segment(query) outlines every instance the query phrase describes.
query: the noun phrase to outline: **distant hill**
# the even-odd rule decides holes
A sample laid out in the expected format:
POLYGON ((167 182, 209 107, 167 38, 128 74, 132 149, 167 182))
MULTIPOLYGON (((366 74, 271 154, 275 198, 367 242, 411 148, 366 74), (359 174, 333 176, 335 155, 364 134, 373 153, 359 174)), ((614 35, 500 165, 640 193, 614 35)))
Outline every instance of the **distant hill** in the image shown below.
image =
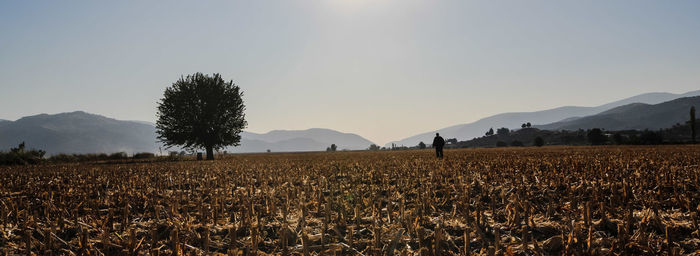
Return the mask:
POLYGON ((130 153, 139 152, 156 152, 158 147, 155 138, 155 128, 149 125, 127 121, 122 121, 80 111, 51 115, 43 114, 21 118, 15 121, 6 123, 0 126, 0 149, 5 151, 25 140, 27 147, 46 150, 48 154, 65 153, 109 153, 125 151, 130 153))
POLYGON ((489 136, 485 136, 465 141, 458 142, 454 147, 496 147, 499 142, 505 143, 508 146, 513 146, 514 141, 520 142, 524 146, 533 146, 535 138, 539 136, 544 139, 545 144, 550 145, 584 145, 588 144, 585 132, 574 132, 562 133, 554 131, 542 130, 535 128, 527 128, 510 131, 508 134, 496 134, 489 136))
POLYGON ((678 123, 682 124, 689 120, 689 109, 693 106, 700 107, 700 96, 681 98, 666 102, 657 104, 634 103, 614 108, 595 115, 580 118, 568 121, 557 122, 545 125, 537 125, 536 127, 540 129, 551 130, 570 130, 600 128, 608 130, 656 130, 664 128, 669 128, 678 123))
POLYGON ((696 96, 700 96, 700 90, 690 92, 681 94, 665 93, 649 93, 643 94, 617 101, 594 107, 588 107, 566 106, 547 110, 532 112, 524 112, 504 113, 484 118, 472 123, 465 124, 461 124, 423 133, 397 141, 391 142, 385 146, 389 146, 393 143, 399 145, 412 146, 416 145, 421 141, 427 143, 431 142, 436 132, 438 132, 445 138, 456 138, 461 141, 483 136, 486 131, 490 128, 506 127, 511 129, 520 128, 521 123, 530 122, 533 124, 547 124, 560 121, 566 119, 571 120, 575 120, 581 117, 593 115, 614 108, 634 103, 657 104, 679 98, 696 96))
POLYGON ((331 129, 313 128, 305 130, 276 130, 261 134, 249 132, 242 133, 242 137, 241 146, 233 148, 226 148, 230 152, 263 152, 269 149, 272 151, 314 151, 324 150, 332 144, 336 144, 339 150, 359 150, 366 149, 374 143, 358 135, 350 133, 342 133, 331 129))
MULTIPOLYGON (((44 114, 26 117, 14 121, 0 120, 0 151, 6 151, 24 141, 28 147, 46 150, 49 155, 60 153, 104 153, 125 152, 129 153, 146 152, 159 153, 159 145, 156 141, 156 130, 152 123, 140 121, 123 121, 79 111, 52 115, 44 114)), ((240 146, 227 148, 227 152, 264 152, 268 149, 275 152, 312 151, 322 151, 332 144, 336 144, 339 150, 346 149, 355 150, 368 148, 371 142, 355 134, 343 133, 328 129, 310 129, 301 131, 274 131, 262 134, 243 132, 240 146)), ((163 149, 163 154, 168 150, 163 149)))
POLYGON ((671 143, 688 143, 691 139, 691 126, 685 122, 689 120, 689 111, 692 106, 700 107, 700 96, 675 99, 667 102, 656 104, 633 103, 611 109, 595 115, 565 120, 545 125, 536 125, 532 128, 518 129, 512 130, 508 133, 485 136, 465 141, 461 141, 451 147, 493 147, 499 144, 532 146, 536 137, 542 138, 547 145, 589 145, 587 135, 589 130, 595 128, 603 128, 608 134, 613 134, 606 143, 611 144, 648 144, 671 143))

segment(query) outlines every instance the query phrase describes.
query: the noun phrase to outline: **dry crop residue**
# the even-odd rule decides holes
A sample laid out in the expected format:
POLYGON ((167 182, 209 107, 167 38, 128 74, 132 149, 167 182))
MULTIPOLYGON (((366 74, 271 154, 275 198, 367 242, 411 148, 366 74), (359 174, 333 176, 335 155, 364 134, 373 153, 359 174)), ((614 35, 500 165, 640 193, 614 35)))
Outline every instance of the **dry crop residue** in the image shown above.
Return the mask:
POLYGON ((679 255, 700 253, 700 235, 698 231, 700 195, 700 146, 654 146, 650 147, 562 147, 446 150, 446 159, 435 159, 431 150, 400 151, 230 155, 215 161, 63 164, 0 168, 0 247, 3 254, 27 253, 27 249, 38 255, 118 255, 229 254, 235 255, 268 254, 295 255, 459 255, 474 254, 497 255, 679 255))

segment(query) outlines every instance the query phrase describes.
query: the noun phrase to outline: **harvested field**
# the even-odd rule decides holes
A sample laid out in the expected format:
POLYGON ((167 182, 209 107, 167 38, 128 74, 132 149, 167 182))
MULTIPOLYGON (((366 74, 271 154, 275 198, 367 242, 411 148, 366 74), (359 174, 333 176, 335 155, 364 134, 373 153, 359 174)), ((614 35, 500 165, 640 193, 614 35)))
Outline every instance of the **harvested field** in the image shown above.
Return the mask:
POLYGON ((28 250, 38 255, 119 255, 230 254, 237 255, 266 254, 297 255, 467 255, 700 255, 700 234, 698 230, 700 207, 700 146, 652 146, 647 147, 562 147, 446 150, 444 160, 435 159, 432 151, 354 152, 234 155, 215 161, 198 161, 125 163, 101 163, 0 167, 0 247, 3 254, 25 254, 28 250))

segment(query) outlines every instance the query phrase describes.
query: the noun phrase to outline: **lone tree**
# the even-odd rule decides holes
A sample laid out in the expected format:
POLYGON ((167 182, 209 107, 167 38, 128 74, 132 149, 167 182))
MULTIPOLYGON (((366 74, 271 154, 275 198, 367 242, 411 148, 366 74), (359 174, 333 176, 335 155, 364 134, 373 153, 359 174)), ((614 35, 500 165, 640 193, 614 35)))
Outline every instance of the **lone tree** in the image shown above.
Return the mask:
POLYGON ((693 105, 690 110, 690 121, 689 119, 690 124, 691 134, 692 143, 696 143, 696 123, 695 112, 695 108, 693 105))
POLYGON ((420 141, 418 145, 419 150, 420 149, 424 149, 426 148, 426 144, 424 142, 420 141))
POLYGON ((159 141, 164 143, 165 147, 181 146, 188 149, 206 148, 207 160, 214 160, 213 152, 226 146, 238 146, 241 138, 240 133, 247 125, 244 114, 245 106, 242 99, 243 94, 238 86, 231 81, 227 82, 223 80, 219 74, 207 75, 200 73, 182 77, 165 90, 164 95, 158 107, 158 119, 156 126, 159 141))

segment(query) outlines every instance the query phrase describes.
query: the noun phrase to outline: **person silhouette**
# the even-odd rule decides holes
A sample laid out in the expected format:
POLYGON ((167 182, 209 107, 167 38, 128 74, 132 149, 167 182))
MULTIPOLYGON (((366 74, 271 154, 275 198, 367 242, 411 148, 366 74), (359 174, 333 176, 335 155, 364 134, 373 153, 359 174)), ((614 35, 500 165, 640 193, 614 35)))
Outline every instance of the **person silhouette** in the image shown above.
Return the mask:
POLYGON ((436 157, 439 158, 443 158, 443 148, 445 144, 445 140, 438 134, 440 133, 436 133, 436 136, 433 141, 432 146, 433 147, 435 148, 436 152, 436 157))

